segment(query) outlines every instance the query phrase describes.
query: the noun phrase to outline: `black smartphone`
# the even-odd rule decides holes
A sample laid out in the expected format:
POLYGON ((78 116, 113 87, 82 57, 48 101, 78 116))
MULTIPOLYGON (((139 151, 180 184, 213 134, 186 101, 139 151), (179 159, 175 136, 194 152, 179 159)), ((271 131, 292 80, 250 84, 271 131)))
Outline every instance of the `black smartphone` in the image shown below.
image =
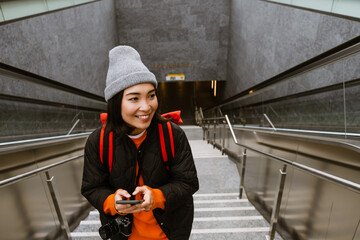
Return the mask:
POLYGON ((132 205, 141 203, 145 200, 118 200, 117 199, 116 204, 130 204, 132 205))

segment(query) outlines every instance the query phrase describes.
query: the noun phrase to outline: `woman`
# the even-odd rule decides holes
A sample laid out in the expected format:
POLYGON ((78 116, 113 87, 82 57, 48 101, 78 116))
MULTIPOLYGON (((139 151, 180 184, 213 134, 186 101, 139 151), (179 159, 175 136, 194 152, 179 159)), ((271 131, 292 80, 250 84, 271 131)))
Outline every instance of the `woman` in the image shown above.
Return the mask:
MULTIPOLYGON (((104 140, 113 131, 113 160, 111 172, 109 171, 108 164, 103 164, 100 159, 100 129, 95 130, 89 137, 85 147, 85 157, 82 188, 82 193, 88 200, 100 213, 100 218, 103 225, 119 215, 132 214, 132 233, 129 238, 130 240, 161 239, 189 239, 193 220, 194 210, 192 195, 197 191, 199 186, 195 167, 190 147, 187 139, 181 128, 175 124, 171 123, 176 156, 169 163, 169 171, 162 160, 158 124, 167 121, 158 114, 157 82, 155 77, 141 61, 140 57, 136 50, 128 46, 117 46, 109 52, 109 67, 106 81, 105 98, 108 103, 108 112, 104 140), (116 203, 116 201, 133 198, 144 201, 134 205, 116 203)), ((118 234, 110 239, 124 239, 123 234, 118 234)))

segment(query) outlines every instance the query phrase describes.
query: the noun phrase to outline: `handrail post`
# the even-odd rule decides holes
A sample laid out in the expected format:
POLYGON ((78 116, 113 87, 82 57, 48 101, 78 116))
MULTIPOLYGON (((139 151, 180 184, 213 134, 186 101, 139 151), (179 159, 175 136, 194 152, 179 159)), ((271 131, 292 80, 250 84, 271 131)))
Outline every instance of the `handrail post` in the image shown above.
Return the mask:
POLYGON ((274 130, 277 131, 277 130, 274 125, 270 119, 265 112, 264 114, 263 114, 266 119, 274 130))
POLYGON ((218 108, 217 108, 219 112, 221 117, 223 117, 224 116, 219 106, 218 108))
POLYGON ((80 119, 77 119, 77 120, 73 125, 67 134, 68 135, 70 135, 73 130, 77 125, 79 123, 80 119))
POLYGON ((53 202, 60 224, 61 230, 63 231, 64 237, 65 239, 70 240, 71 240, 71 232, 62 206, 59 198, 59 194, 57 193, 55 184, 54 180, 54 176, 50 177, 50 175, 48 171, 45 172, 45 173, 49 190, 50 190, 50 192, 53 202))
POLYGON ((199 109, 201 118, 203 121, 204 117, 203 112, 201 107, 199 109))
POLYGON ((205 141, 206 130, 205 121, 203 118, 201 121, 201 125, 203 132, 203 141, 205 141))
POLYGON ((215 148, 216 138, 216 130, 217 122, 218 121, 214 120, 214 128, 213 132, 214 130, 213 135, 213 148, 215 148))
POLYGON ((236 138, 235 134, 230 121, 227 115, 225 115, 225 118, 228 125, 230 129, 230 131, 232 135, 234 141, 237 145, 238 142, 236 138))
POLYGON ((223 119, 223 123, 222 138, 222 146, 221 151, 222 155, 224 155, 225 143, 225 135, 226 125, 225 125, 226 123, 223 119))
POLYGON ((285 165, 284 164, 283 169, 280 169, 280 174, 279 181, 277 189, 277 193, 276 198, 275 198, 273 207, 272 212, 270 225, 269 238, 271 240, 273 240, 275 236, 277 221, 278 223, 278 218, 280 210, 281 203, 283 194, 286 177, 286 170, 287 166, 285 165))
POLYGON ((210 122, 208 119, 207 124, 207 133, 206 136, 208 145, 210 142, 209 138, 210 132, 210 122))
POLYGON ((246 165, 246 160, 247 156, 246 152, 246 148, 245 147, 242 155, 242 166, 241 171, 240 188, 239 199, 242 199, 242 196, 244 188, 245 173, 246 165))

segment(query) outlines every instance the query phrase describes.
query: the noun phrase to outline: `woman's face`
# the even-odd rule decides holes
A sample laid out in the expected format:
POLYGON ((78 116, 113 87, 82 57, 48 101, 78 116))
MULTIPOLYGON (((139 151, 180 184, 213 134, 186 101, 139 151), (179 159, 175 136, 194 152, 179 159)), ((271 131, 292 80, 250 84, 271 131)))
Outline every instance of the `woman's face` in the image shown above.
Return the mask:
POLYGON ((155 113, 158 107, 158 101, 155 92, 155 88, 153 84, 149 83, 142 83, 130 87, 124 90, 123 98, 121 105, 121 115, 124 121, 129 125, 135 128, 131 134, 134 135, 138 134, 148 128, 155 113))

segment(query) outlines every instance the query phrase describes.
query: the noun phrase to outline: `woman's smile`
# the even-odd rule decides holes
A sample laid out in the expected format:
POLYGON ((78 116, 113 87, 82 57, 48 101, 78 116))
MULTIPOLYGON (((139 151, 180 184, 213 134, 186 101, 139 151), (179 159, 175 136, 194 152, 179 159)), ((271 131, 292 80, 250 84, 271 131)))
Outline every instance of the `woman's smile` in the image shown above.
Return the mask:
POLYGON ((142 116, 136 116, 139 118, 143 120, 149 120, 147 119, 151 116, 149 115, 146 115, 142 116))

